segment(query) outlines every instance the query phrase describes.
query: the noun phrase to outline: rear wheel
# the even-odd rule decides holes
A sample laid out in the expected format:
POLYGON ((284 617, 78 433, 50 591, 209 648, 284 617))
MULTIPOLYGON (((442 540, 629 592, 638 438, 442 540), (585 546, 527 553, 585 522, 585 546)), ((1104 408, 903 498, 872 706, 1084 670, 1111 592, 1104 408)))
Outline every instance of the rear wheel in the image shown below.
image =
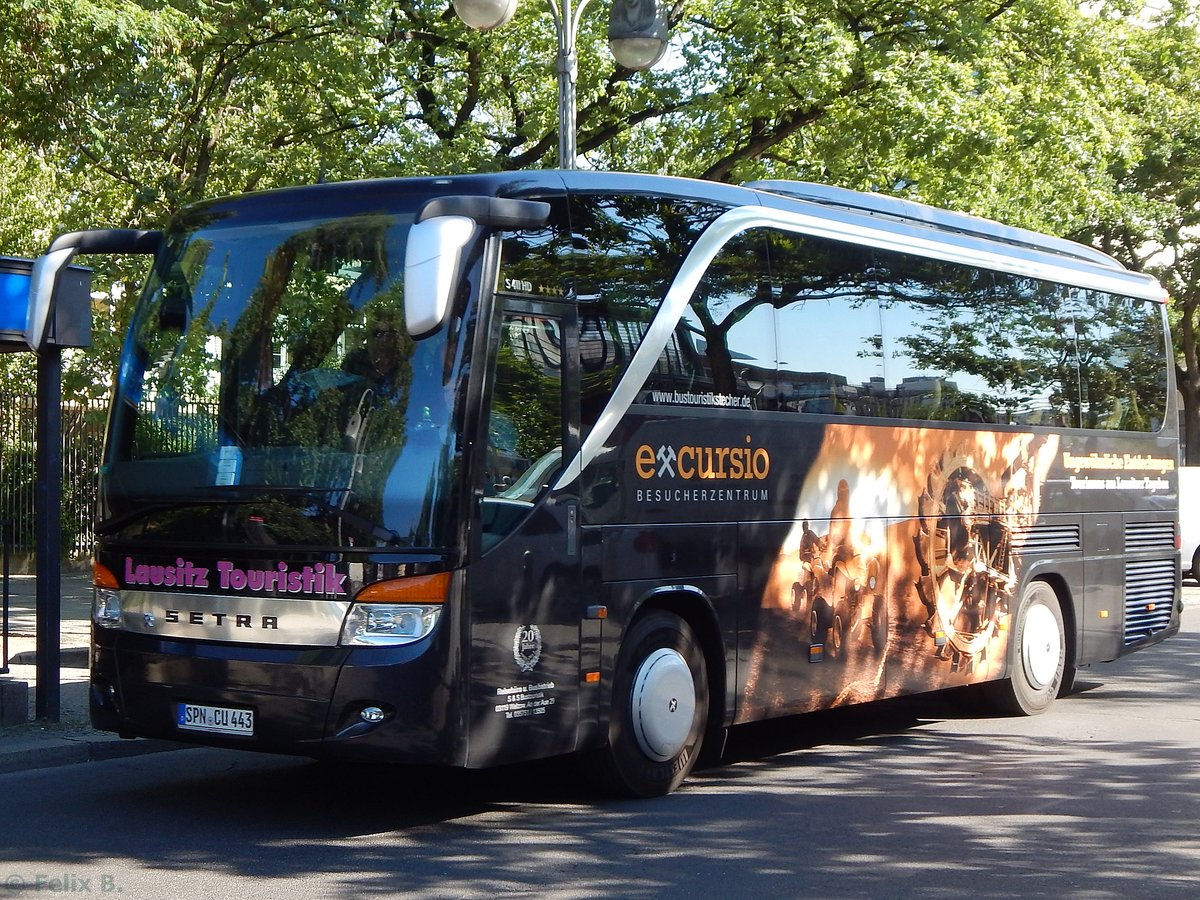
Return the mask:
POLYGON ((690 627, 683 619, 667 611, 655 610, 635 621, 622 645, 615 674, 608 744, 603 753, 603 763, 609 786, 621 794, 645 797, 663 795, 677 788, 691 770, 701 749, 708 713, 708 681, 703 654, 690 627))
POLYGON ((1057 595, 1047 583, 1032 582, 1026 589, 1014 615, 1009 648, 1009 677, 1002 681, 986 684, 987 697, 1000 710, 1018 715, 1037 715, 1048 709, 1063 684, 1067 669, 1067 641, 1062 612, 1057 595))
POLYGON ((1192 579, 1198 583, 1200 583, 1200 547, 1197 548, 1193 556, 1191 573, 1192 579))
POLYGON ((872 605, 872 617, 870 625, 870 632, 873 649, 878 653, 884 652, 886 648, 889 624, 889 618, 887 601, 882 594, 874 594, 872 605))
POLYGON ((803 584, 797 582, 792 585, 791 594, 791 608, 794 615, 803 618, 805 614, 806 606, 806 591, 803 584))
POLYGON ((825 644, 827 634, 833 623, 833 609, 823 596, 818 595, 811 604, 809 619, 810 642, 814 644, 825 644))

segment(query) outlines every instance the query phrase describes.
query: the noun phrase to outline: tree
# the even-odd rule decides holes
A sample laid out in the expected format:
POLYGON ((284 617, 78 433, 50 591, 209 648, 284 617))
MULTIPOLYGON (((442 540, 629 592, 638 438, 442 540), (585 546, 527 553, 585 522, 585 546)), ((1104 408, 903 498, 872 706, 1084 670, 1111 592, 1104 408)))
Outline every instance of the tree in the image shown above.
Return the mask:
POLYGON ((1126 142, 1128 129, 1118 103, 1124 75, 1113 67, 1111 49, 1121 23, 1080 12, 1074 4, 1050 0, 970 0, 955 4, 809 0, 783 8, 714 1, 704 10, 691 6, 683 49, 686 66, 668 74, 686 73, 697 91, 652 128, 647 125, 625 131, 609 150, 615 168, 633 165, 730 181, 764 177, 800 178, 901 195, 1057 233, 1083 223, 1091 206, 1110 199, 1114 189, 1104 165, 1126 142))
POLYGON ((1111 163, 1110 173, 1127 202, 1100 209, 1092 224, 1077 234, 1121 259, 1129 267, 1151 273, 1160 279, 1170 295, 1178 387, 1183 398, 1186 462, 1200 465, 1200 151, 1200 25, 1195 0, 1180 0, 1167 5, 1152 21, 1128 29, 1124 57, 1137 76, 1123 98, 1123 105, 1136 126, 1136 152, 1111 163))
MULTIPOLYGON (((545 5, 527 0, 507 27, 482 35, 461 25, 443 0, 294 0, 290 2, 17 0, 0 27, 0 102, 22 113, 0 123, 0 180, 22 214, 0 230, 6 252, 35 254, 56 231, 104 225, 157 227, 184 204, 203 197, 329 179, 553 166, 556 140, 554 37, 545 5)), ((1113 201, 1113 180, 1102 162, 1121 157, 1128 136, 1110 51, 1121 21, 1082 13, 1066 0, 965 0, 957 4, 808 0, 766 7, 743 0, 695 0, 672 10, 676 39, 667 67, 642 74, 617 67, 604 48, 604 9, 588 12, 580 39, 579 146, 590 164, 736 181, 762 177, 797 177, 886 191, 1058 232, 1081 226, 1089 209, 1113 201)), ((95 259, 97 287, 120 286, 99 318, 90 361, 68 371, 68 386, 87 388, 89 366, 112 372, 132 297, 146 261, 95 259)), ((93 394, 107 378, 90 378, 93 394)))

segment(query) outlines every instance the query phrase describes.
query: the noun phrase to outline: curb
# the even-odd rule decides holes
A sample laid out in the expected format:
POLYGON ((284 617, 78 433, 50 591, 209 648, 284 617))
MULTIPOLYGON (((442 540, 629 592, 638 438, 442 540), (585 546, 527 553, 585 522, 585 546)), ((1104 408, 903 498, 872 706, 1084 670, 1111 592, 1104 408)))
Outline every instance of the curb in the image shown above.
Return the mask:
MULTIPOLYGON (((60 651, 60 668, 67 668, 88 669, 90 652, 88 647, 62 647, 60 651)), ((17 665, 26 665, 35 666, 37 654, 35 650, 27 650, 11 655, 9 661, 10 666, 17 665)))
POLYGON ((142 739, 126 740, 117 738, 79 739, 64 737, 47 742, 44 738, 30 740, 28 746, 0 752, 0 775, 29 770, 50 768, 186 749, 192 746, 162 739, 142 739))

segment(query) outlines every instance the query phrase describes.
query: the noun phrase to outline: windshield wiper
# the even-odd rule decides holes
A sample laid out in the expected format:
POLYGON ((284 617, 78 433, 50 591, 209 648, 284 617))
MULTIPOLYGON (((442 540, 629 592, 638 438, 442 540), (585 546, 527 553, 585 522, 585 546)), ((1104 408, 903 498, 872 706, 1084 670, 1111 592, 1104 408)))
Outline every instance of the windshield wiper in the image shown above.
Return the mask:
MULTIPOLYGON (((316 492, 312 492, 306 495, 323 509, 354 527, 368 532, 375 538, 393 545, 399 545, 401 541, 400 535, 394 531, 326 500, 316 492)), ((323 492, 328 493, 342 492, 349 493, 350 488, 341 488, 323 492)))
POLYGON ((224 494, 252 494, 253 496, 237 502, 248 502, 262 494, 284 494, 302 496, 310 500, 324 511, 331 514, 352 526, 368 533, 377 540, 384 541, 391 545, 399 545, 402 537, 396 532, 365 517, 352 512, 340 505, 329 502, 324 495, 333 494, 345 494, 342 500, 344 504, 352 490, 348 487, 313 487, 261 484, 215 485, 209 484, 193 488, 198 490, 215 491, 224 494))
MULTIPOLYGON (((154 512, 178 508, 178 503, 166 503, 132 498, 138 507, 133 511, 109 520, 97 523, 95 530, 97 534, 110 534, 118 531, 130 524, 146 517, 154 512)), ((196 501, 195 505, 199 505, 202 501, 196 501)))

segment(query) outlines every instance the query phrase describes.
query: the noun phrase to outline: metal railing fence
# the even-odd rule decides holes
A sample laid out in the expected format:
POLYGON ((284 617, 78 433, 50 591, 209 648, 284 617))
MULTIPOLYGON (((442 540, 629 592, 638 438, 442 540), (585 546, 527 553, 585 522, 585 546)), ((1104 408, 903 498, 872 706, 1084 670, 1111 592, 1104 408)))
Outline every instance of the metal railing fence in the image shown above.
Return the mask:
POLYGON ((0 674, 7 674, 9 670, 9 628, 10 606, 10 548, 11 520, 0 520, 0 541, 2 557, 2 610, 0 614, 0 674))
MULTIPOLYGON (((65 402, 62 408, 62 492, 61 509, 64 558, 87 557, 91 552, 97 493, 97 475, 101 457, 108 403, 100 400, 87 402, 65 402)), ((36 398, 32 395, 14 395, 0 391, 0 519, 11 520, 11 549, 16 557, 32 555, 35 549, 34 520, 36 489, 36 398)))
MULTIPOLYGON (((61 501, 62 555, 63 559, 86 559, 92 552, 100 467, 109 405, 108 400, 66 401, 62 406, 62 494, 61 501)), ((17 559, 31 558, 35 552, 36 456, 36 396, 28 394, 9 394, 0 387, 0 519, 11 520, 11 548, 17 559)), ((168 413, 144 416, 139 426, 138 441, 159 453, 189 453, 215 442, 216 412, 215 404, 189 401, 171 403, 168 413)), ((154 400, 143 404, 145 411, 153 412, 154 400)))

